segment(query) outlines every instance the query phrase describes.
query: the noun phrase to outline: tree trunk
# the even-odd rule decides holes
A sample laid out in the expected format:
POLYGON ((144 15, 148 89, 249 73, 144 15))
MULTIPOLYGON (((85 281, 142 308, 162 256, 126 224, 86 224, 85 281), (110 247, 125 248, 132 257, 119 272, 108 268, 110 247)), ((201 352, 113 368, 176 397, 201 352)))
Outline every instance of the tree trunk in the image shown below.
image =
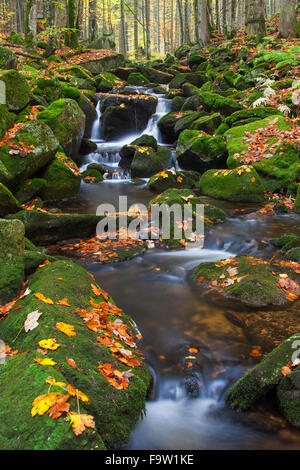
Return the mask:
POLYGON ((150 30, 150 2, 149 0, 145 0, 145 10, 146 30, 146 58, 149 60, 151 56, 151 49, 150 30))
POLYGON ((89 24, 88 28, 89 32, 89 38, 92 42, 93 41, 97 38, 97 21, 96 0, 89 0, 89 24))
POLYGON ((66 24, 65 41, 65 45, 70 46, 68 47, 74 48, 78 47, 78 41, 77 18, 77 10, 75 0, 67 0, 67 15, 66 24))
POLYGON ((236 33, 236 16, 237 6, 236 1, 238 0, 231 0, 231 36, 233 37, 236 33))
POLYGON ((297 23, 296 10, 296 0, 280 0, 280 12, 279 33, 279 37, 283 38, 296 37, 296 27, 297 23))
POLYGON ((135 57, 137 60, 138 56, 138 0, 134 0, 134 9, 136 16, 134 16, 134 45, 135 57))
POLYGON ((177 8, 179 21, 180 27, 180 43, 183 44, 184 42, 184 24, 183 17, 182 4, 182 0, 177 0, 177 8))
POLYGON ((125 14, 125 0, 121 0, 120 4, 121 8, 121 15, 120 34, 120 40, 121 52, 125 57, 126 55, 126 33, 125 14))
POLYGON ((258 35, 261 37, 265 36, 266 32, 265 21, 265 9, 264 0, 247 0, 245 3, 246 12, 245 10, 246 20, 246 35, 258 35))
POLYGON ((194 22, 195 38, 196 42, 200 42, 200 38, 199 31, 200 27, 199 22, 199 0, 194 0, 193 4, 194 6, 194 22))
POLYGON ((48 57, 55 54, 55 53, 57 46, 56 32, 53 30, 55 21, 55 5, 54 0, 44 0, 44 5, 46 21, 46 24, 49 30, 49 35, 47 45, 47 47, 43 56, 47 58, 48 57))
POLYGON ((200 0, 200 16, 199 35, 200 41, 203 46, 206 44, 209 38, 208 14, 207 1, 208 0, 200 0))
POLYGON ((37 9, 36 0, 26 0, 25 19, 24 31, 25 33, 25 49, 29 51, 33 50, 36 46, 37 26, 37 9))

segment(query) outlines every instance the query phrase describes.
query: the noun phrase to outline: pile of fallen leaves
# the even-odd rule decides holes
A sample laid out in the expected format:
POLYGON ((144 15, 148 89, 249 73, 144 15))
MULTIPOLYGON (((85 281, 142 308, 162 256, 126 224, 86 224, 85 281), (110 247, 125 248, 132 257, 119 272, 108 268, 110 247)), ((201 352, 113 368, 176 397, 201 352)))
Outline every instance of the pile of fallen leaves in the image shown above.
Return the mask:
POLYGON ((0 148, 5 145, 9 150, 9 154, 14 155, 18 155, 21 157, 26 157, 28 153, 30 153, 35 147, 31 144, 27 142, 20 142, 22 141, 14 142, 13 140, 18 132, 24 128, 25 123, 17 123, 10 129, 6 132, 4 136, 0 142, 0 148))
POLYGON ((78 168, 76 164, 69 158, 64 154, 60 152, 59 151, 56 155, 56 157, 66 165, 71 170, 74 175, 80 175, 79 169, 78 168))
MULTIPOLYGON (((240 161, 246 164, 259 161, 264 158, 269 158, 273 156, 278 146, 282 143, 289 144, 293 144, 298 147, 300 147, 300 126, 295 124, 299 121, 286 118, 287 121, 294 125, 288 130, 279 130, 275 125, 279 118, 275 118, 269 121, 270 124, 266 127, 257 129, 255 133, 245 132, 244 136, 242 140, 246 141, 248 145, 248 151, 245 150, 240 153, 236 153, 233 157, 235 159, 240 159, 240 161), (275 138, 275 143, 270 146, 269 142, 271 138, 275 138)), ((281 150, 283 156, 284 150, 284 146, 281 150)))
POLYGON ((265 206, 258 210, 258 214, 264 215, 269 214, 273 214, 277 212, 289 212, 293 211, 295 201, 291 196, 287 196, 283 194, 273 193, 268 192, 266 189, 265 193, 265 197, 268 202, 265 206))

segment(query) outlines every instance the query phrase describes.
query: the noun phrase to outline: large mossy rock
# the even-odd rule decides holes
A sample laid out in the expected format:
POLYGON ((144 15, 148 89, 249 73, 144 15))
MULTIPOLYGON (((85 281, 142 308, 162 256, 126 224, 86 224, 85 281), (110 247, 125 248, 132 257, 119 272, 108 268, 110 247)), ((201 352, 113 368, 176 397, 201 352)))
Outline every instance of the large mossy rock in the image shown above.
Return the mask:
POLYGON ((10 70, 18 68, 17 67, 18 61, 16 56, 12 51, 7 48, 0 46, 0 69, 10 70))
POLYGON ((285 193, 290 186, 298 181, 300 176, 300 150, 298 146, 286 143, 283 143, 278 146, 273 156, 267 158, 263 158, 257 162, 252 164, 260 176, 265 186, 269 191, 285 193))
POLYGON ((158 70, 154 68, 145 66, 140 66, 139 68, 141 72, 146 78, 149 82, 159 84, 167 84, 172 80, 173 76, 172 74, 165 72, 161 70, 158 70))
POLYGON ((300 370, 297 368, 289 374, 281 378, 281 379, 277 388, 277 396, 280 410, 291 425, 298 427, 300 427, 300 370))
MULTIPOLYGON (((208 228, 214 224, 222 223, 225 221, 226 215, 223 210, 205 202, 200 198, 190 189, 177 189, 171 188, 164 191, 149 202, 149 209, 153 210, 155 206, 169 207, 171 214, 172 207, 175 208, 175 214, 178 214, 181 218, 178 225, 170 218, 167 228, 170 232, 168 237, 163 240, 169 248, 173 248, 182 247, 182 240, 193 242, 198 241, 187 237, 185 231, 181 229, 181 223, 187 215, 185 209, 187 204, 189 209, 187 225, 188 223, 192 229, 195 230, 199 227, 200 220, 203 221, 204 228, 208 228), (180 215, 177 211, 178 205, 180 209, 180 215)), ((200 237, 204 236, 201 232, 200 237)))
POLYGON ((52 78, 38 77, 33 83, 34 90, 34 94, 41 96, 48 102, 46 103, 51 103, 58 100, 62 98, 63 94, 62 91, 62 85, 60 81, 56 78, 52 78))
POLYGON ((0 104, 0 140, 5 135, 6 131, 12 127, 13 127, 15 118, 13 113, 9 113, 7 106, 3 104, 0 104))
POLYGON ((201 90, 194 86, 190 85, 186 85, 189 91, 189 96, 196 95, 198 96, 200 105, 203 106, 204 110, 208 112, 212 112, 212 111, 220 113, 221 115, 225 117, 229 116, 234 113, 243 109, 242 105, 233 99, 228 97, 224 97, 219 94, 201 90))
POLYGON ((254 108, 245 109, 236 112, 229 116, 225 119, 224 123, 228 128, 240 126, 243 126, 252 122, 261 120, 271 116, 277 115, 281 115, 280 111, 272 107, 258 107, 254 108))
POLYGON ((103 36, 100 36, 89 44, 89 47, 92 49, 102 50, 101 49, 115 50, 116 45, 114 41, 111 38, 103 36))
POLYGON ((207 78, 204 73, 197 73, 192 72, 194 73, 181 73, 177 75, 173 78, 169 84, 170 89, 177 89, 182 87, 185 83, 189 83, 196 86, 196 87, 200 87, 205 83, 207 78))
POLYGON ((95 77, 95 81, 97 92, 106 93, 122 83, 119 78, 115 75, 111 73, 107 72, 104 72, 95 77))
POLYGON ((183 171, 169 170, 165 170, 152 176, 147 183, 147 187, 154 192, 161 193, 166 190, 171 188, 184 189, 191 189, 196 186, 200 176, 199 173, 192 171, 183 171))
POLYGON ((14 138, 11 139, 12 142, 21 143, 27 143, 34 147, 24 156, 18 153, 12 154, 5 143, 0 149, 0 180, 10 188, 18 186, 29 177, 48 164, 53 158, 59 147, 59 143, 52 131, 44 122, 36 120, 30 122, 17 132, 14 138))
POLYGON ((212 113, 214 114, 202 116, 195 120, 192 125, 190 129, 196 130, 200 130, 209 134, 214 134, 217 128, 221 125, 222 119, 221 115, 218 113, 212 113))
POLYGON ((29 86, 25 78, 20 73, 15 70, 9 70, 0 72, 0 79, 5 83, 6 93, 6 105, 9 111, 15 112, 19 112, 27 106, 32 98, 32 94, 29 86))
POLYGON ((80 146, 84 133, 86 120, 85 115, 79 106, 77 102, 72 99, 61 99, 50 104, 48 108, 38 114, 38 120, 45 122, 52 130, 67 155, 72 156, 73 160, 77 158, 80 146))
POLYGON ((77 165, 62 152, 58 152, 54 160, 46 168, 42 173, 42 177, 46 182, 42 190, 41 195, 44 200, 61 200, 63 199, 77 196, 81 182, 81 177, 77 165))
POLYGON ((94 215, 78 214, 51 213, 43 210, 23 210, 9 217, 10 218, 18 219, 24 223, 26 236, 35 243, 38 244, 54 243, 57 241, 74 238, 83 238, 95 235, 97 223, 104 217, 94 215))
POLYGON ((259 176, 253 167, 245 165, 231 170, 208 170, 200 177, 199 187, 203 194, 216 198, 230 201, 241 202, 262 202, 264 199, 264 186, 259 176))
POLYGON ((217 263, 214 262, 202 263, 194 270, 193 277, 197 279, 201 278, 201 286, 206 285, 211 285, 212 281, 217 281, 215 288, 219 289, 220 295, 228 299, 234 299, 243 303, 253 306, 282 305, 286 303, 286 295, 284 291, 277 286, 277 277, 273 274, 269 264, 262 262, 251 257, 241 256, 232 260, 227 264, 223 262, 217 263), (227 280, 232 279, 228 271, 231 266, 237 268, 236 280, 227 284, 227 280), (238 283, 237 278, 241 278, 238 283))
MULTIPOLYGON (((248 151, 249 145, 248 139, 250 135, 254 135, 258 129, 266 128, 269 126, 275 126, 279 130, 289 130, 291 126, 285 119, 283 116, 274 115, 248 124, 232 128, 225 132, 224 136, 226 140, 229 157, 228 157, 227 164, 229 168, 234 168, 241 165, 243 162, 242 153, 248 151)), ((278 139, 276 135, 273 135, 265 139, 266 147, 265 153, 268 154, 268 149, 276 143, 278 139)))
POLYGON ((221 46, 211 53, 209 60, 213 67, 216 67, 224 65, 224 63, 232 62, 233 61, 235 56, 229 48, 225 46, 221 46))
POLYGON ((101 113, 102 132, 105 139, 110 140, 118 138, 131 132, 134 133, 138 131, 142 132, 146 127, 151 115, 155 113, 158 101, 156 97, 147 95, 138 95, 105 95, 101 100, 101 113))
POLYGON ((21 206, 20 202, 16 198, 6 186, 2 183, 0 183, 0 216, 4 216, 10 213, 13 213, 19 210, 20 210, 21 206))
MULTIPOLYGON (((286 340, 265 357, 261 362, 248 372, 236 383, 232 387, 227 394, 226 401, 231 407, 242 410, 247 410, 259 400, 273 390, 281 381, 283 377, 281 371, 282 367, 286 366, 291 360, 292 356, 296 349, 294 343, 300 341, 300 334, 295 334, 286 340)), ((281 402, 284 408, 285 395, 280 393, 281 397, 281 402)), ((294 407, 291 401, 289 406, 294 407)), ((298 409, 297 417, 299 412, 299 407, 298 409)))
POLYGON ((150 147, 138 147, 134 155, 130 168, 132 177, 138 177, 145 178, 150 177, 156 173, 165 169, 168 165, 170 160, 171 152, 169 148, 158 147, 157 151, 150 147))
POLYGON ((24 181, 24 182, 20 187, 16 193, 16 198, 22 203, 23 203, 31 199, 35 196, 39 196, 41 191, 44 186, 45 186, 46 182, 44 179, 40 178, 34 178, 24 181))
MULTIPOLYGON (((101 296, 96 297, 93 293, 89 274, 81 267, 69 261, 57 261, 42 268, 30 278, 29 287, 31 292, 20 302, 22 306, 17 315, 9 315, 1 324, 1 338, 9 344, 18 336, 13 345, 20 351, 30 351, 7 359, 5 364, 0 366, 0 387, 1 393, 0 404, 0 440, 2 449, 33 449, 37 450, 80 449, 102 449, 119 447, 128 440, 131 432, 145 406, 145 399, 150 380, 150 374, 144 363, 131 369, 128 389, 116 390, 98 371, 98 364, 112 364, 122 371, 127 371, 128 367, 115 358, 109 348, 98 343, 96 338, 100 334, 88 328, 83 319, 75 313, 75 309, 91 309, 90 298, 99 303, 106 300, 101 296), (48 393, 49 385, 45 382, 50 376, 58 381, 73 385, 88 396, 90 402, 80 402, 80 409, 82 414, 86 413, 94 417, 96 429, 88 429, 79 437, 75 436, 70 425, 63 416, 53 421, 48 415, 31 417, 32 402, 38 396, 48 393), (36 351, 39 341, 48 338, 54 338, 62 346, 48 355, 57 363, 57 367, 37 365, 33 358, 45 357, 36 351), (42 314, 38 321, 38 326, 27 333, 22 328, 28 314, 38 309, 42 314), (76 336, 69 337, 55 328, 58 321, 75 326, 76 336), (45 304, 36 298, 35 293, 41 293, 52 300, 54 304, 45 304), (67 298, 70 307, 56 304, 62 298, 67 298), (74 360, 77 368, 67 362, 68 357, 74 360)), ((109 315, 110 321, 122 320, 134 337, 137 332, 130 323, 131 318, 124 314, 120 316, 109 315)), ((70 398, 71 411, 77 412, 76 398, 70 398)), ((64 392, 59 388, 53 386, 51 392, 64 392)), ((124 343, 124 347, 131 350, 136 357, 135 350, 124 343)))
POLYGON ((181 168, 188 170, 194 170, 202 172, 208 169, 222 167, 225 163, 227 154, 226 147, 224 140, 221 136, 210 136, 196 130, 185 130, 180 135, 178 140, 176 149, 178 162, 181 168))
POLYGON ((138 72, 133 72, 128 76, 127 83, 128 85, 139 86, 145 86, 149 85, 150 81, 142 74, 138 72))
POLYGON ((95 75, 105 72, 109 72, 114 69, 119 67, 123 67, 125 64, 125 59, 123 55, 119 53, 110 52, 110 53, 98 58, 94 58, 95 55, 90 56, 88 55, 83 57, 80 62, 81 66, 88 70, 90 72, 95 75))
POLYGON ((13 299, 21 289, 24 278, 24 226, 19 220, 10 220, 0 219, 0 304, 5 304, 13 299))

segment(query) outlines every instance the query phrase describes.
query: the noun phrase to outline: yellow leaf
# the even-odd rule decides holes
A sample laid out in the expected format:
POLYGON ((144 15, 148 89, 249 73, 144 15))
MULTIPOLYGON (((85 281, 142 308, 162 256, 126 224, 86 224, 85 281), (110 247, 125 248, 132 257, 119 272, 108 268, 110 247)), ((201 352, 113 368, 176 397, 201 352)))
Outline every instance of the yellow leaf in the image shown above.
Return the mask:
POLYGON ((54 304, 54 303, 50 298, 46 298, 42 293, 35 293, 35 295, 37 298, 45 303, 50 304, 54 304))
POLYGON ((55 338, 51 338, 49 339, 45 339, 38 342, 39 346, 45 349, 55 350, 59 348, 61 345, 58 343, 56 343, 56 339, 55 338))
POLYGON ((35 358, 34 361, 41 365, 52 366, 58 364, 50 358, 35 358))
POLYGON ((63 397, 64 395, 60 393, 54 392, 52 393, 46 394, 36 397, 32 404, 32 408, 31 413, 32 417, 33 417, 37 414, 42 416, 43 415, 53 406, 58 399, 63 397))
POLYGON ((62 322, 58 322, 57 324, 56 322, 56 328, 60 331, 67 335, 68 336, 76 336, 76 332, 74 330, 74 326, 69 324, 66 324, 62 322))
POLYGON ((91 415, 83 414, 79 414, 71 412, 68 415, 70 421, 73 429, 74 434, 77 436, 83 433, 86 428, 86 427, 91 428, 95 428, 94 417, 91 415))
POLYGON ((66 383, 62 382, 57 382, 55 378, 47 378, 45 382, 53 386, 64 387, 66 386, 66 383))
POLYGON ((89 402, 89 397, 79 390, 75 388, 72 384, 69 384, 68 387, 68 394, 72 396, 76 396, 84 402, 89 402))

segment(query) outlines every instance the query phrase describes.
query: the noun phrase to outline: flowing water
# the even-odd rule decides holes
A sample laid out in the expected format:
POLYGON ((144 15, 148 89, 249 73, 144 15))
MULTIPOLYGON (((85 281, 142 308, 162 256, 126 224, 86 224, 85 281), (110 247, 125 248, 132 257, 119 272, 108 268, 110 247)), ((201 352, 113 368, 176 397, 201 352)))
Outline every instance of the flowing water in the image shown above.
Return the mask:
MULTIPOLYGON (((252 347, 241 328, 228 320, 228 312, 246 310, 221 303, 215 294, 195 289, 191 280, 191 270, 201 262, 221 260, 240 253, 247 253, 256 256, 265 256, 272 253, 268 239, 286 232, 299 233, 299 217, 289 215, 256 217, 251 214, 253 207, 214 201, 226 210, 228 216, 225 223, 211 230, 205 240, 205 248, 179 251, 168 251, 157 248, 150 249, 143 255, 126 262, 102 266, 95 264, 84 265, 95 276, 100 285, 112 295, 118 305, 131 315, 138 325, 143 335, 142 349, 153 376, 153 386, 147 402, 146 414, 133 431, 127 449, 253 449, 300 448, 299 440, 277 433, 263 431, 253 424, 243 422, 238 415, 223 405, 227 389, 256 361, 248 357, 252 347), (193 366, 189 366, 190 347, 199 351, 191 354, 197 358, 192 360, 193 366)), ((99 184, 81 184, 80 203, 76 205, 76 211, 94 213, 99 204, 108 202, 117 206, 119 195, 127 195, 129 204, 141 203, 145 204, 154 196, 146 187, 145 181, 131 182, 129 174, 118 168, 120 147, 139 136, 131 135, 119 142, 105 142, 101 140, 100 113, 98 104, 98 118, 92 130, 92 139, 97 143, 98 151, 87 156, 82 169, 92 162, 104 163, 108 169, 107 180, 99 184)), ((157 126, 157 120, 170 110, 170 102, 159 95, 157 113, 151 118, 144 133, 151 134, 161 142, 157 126)))

